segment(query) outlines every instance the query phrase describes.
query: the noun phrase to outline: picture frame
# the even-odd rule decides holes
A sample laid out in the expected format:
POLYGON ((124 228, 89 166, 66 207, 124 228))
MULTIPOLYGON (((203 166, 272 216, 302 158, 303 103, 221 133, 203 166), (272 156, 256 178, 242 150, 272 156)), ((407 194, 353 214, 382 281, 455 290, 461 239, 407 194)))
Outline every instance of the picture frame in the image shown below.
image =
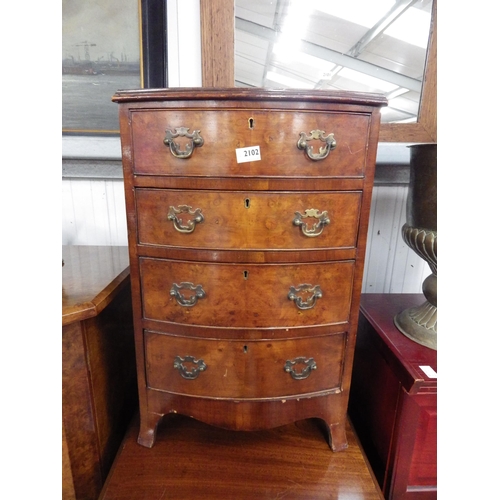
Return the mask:
POLYGON ((63 0, 62 79, 62 135, 113 137, 119 135, 118 112, 110 97, 118 90, 128 88, 154 88, 167 86, 167 33, 166 4, 164 0, 109 0, 103 3, 98 0, 63 0))

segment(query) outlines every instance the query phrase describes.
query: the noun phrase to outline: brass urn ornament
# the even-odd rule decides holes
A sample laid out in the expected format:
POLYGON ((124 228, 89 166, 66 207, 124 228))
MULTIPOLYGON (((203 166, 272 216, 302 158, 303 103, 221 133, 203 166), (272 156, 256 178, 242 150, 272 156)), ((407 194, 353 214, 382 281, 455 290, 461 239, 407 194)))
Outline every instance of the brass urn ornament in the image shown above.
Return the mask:
POLYGON ((418 343, 437 351, 437 144, 418 144, 410 146, 410 180, 406 211, 406 222, 402 228, 402 235, 405 243, 427 262, 432 272, 424 281, 422 285, 422 290, 426 300, 419 306, 406 309, 395 316, 394 322, 398 329, 409 338, 418 343))

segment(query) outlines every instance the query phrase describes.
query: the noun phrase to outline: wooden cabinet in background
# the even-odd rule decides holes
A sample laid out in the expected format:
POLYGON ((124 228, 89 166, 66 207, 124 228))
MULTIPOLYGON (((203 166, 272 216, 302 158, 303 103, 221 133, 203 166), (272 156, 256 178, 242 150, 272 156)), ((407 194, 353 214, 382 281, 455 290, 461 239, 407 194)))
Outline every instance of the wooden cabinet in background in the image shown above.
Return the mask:
POLYGON ((314 416, 326 421, 330 448, 340 451, 347 446, 345 425, 380 118, 380 107, 387 104, 383 95, 342 92, 196 88, 120 91, 112 99, 120 104, 120 124, 129 242, 141 419, 138 443, 153 447, 158 421, 167 413, 182 413, 209 424, 235 430, 255 430, 276 427, 314 416))
POLYGON ((97 499, 128 425, 137 408, 137 394, 128 251, 127 247, 91 246, 63 246, 62 253, 64 264, 62 270, 62 405, 63 439, 62 500, 88 500, 97 499))
POLYGON ((437 374, 437 352, 414 342, 402 334, 393 324, 393 317, 402 310, 422 303, 426 299, 420 294, 363 294, 361 298, 360 315, 353 369, 349 414, 386 499, 434 500, 437 496, 437 374))

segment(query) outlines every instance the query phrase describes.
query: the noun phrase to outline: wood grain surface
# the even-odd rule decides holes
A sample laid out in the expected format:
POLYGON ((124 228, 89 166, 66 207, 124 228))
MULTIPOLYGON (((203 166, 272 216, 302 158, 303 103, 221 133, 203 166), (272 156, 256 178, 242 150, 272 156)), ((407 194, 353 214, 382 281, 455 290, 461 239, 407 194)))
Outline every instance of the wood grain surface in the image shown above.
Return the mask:
POLYGON ((80 321, 95 316, 102 311, 128 282, 129 276, 129 259, 127 247, 96 246, 62 246, 62 253, 63 264, 62 269, 62 324, 66 325, 76 321, 80 321))
POLYGON ((126 430, 137 407, 136 377, 132 323, 132 310, 127 247, 63 246, 62 252, 64 263, 62 274, 62 395, 63 447, 62 490, 63 500, 88 500, 97 498, 126 430))
POLYGON ((137 421, 132 425, 115 462, 111 473, 100 496, 100 500, 141 500, 145 499, 208 500, 214 499, 257 500, 273 499, 308 500, 336 499, 351 500, 379 500, 384 498, 374 480, 351 426, 346 425, 349 448, 339 453, 332 453, 325 442, 322 428, 317 420, 311 419, 270 430, 251 432, 225 431, 180 415, 170 415, 159 426, 156 443, 151 450, 136 444, 138 428, 137 421))

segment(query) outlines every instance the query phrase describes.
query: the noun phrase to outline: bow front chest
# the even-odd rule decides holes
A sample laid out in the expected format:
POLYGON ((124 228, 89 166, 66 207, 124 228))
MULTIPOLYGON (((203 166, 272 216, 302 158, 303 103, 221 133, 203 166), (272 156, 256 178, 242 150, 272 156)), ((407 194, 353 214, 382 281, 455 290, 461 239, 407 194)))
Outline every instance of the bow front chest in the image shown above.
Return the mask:
POLYGON ((234 430, 254 430, 279 426, 314 416, 325 421, 332 450, 346 448, 345 424, 358 315, 368 221, 380 119, 380 107, 386 104, 385 97, 375 94, 317 91, 275 91, 260 89, 195 89, 119 91, 112 99, 119 104, 140 406, 140 444, 150 447, 154 444, 157 424, 163 415, 177 412, 210 424, 234 430))

